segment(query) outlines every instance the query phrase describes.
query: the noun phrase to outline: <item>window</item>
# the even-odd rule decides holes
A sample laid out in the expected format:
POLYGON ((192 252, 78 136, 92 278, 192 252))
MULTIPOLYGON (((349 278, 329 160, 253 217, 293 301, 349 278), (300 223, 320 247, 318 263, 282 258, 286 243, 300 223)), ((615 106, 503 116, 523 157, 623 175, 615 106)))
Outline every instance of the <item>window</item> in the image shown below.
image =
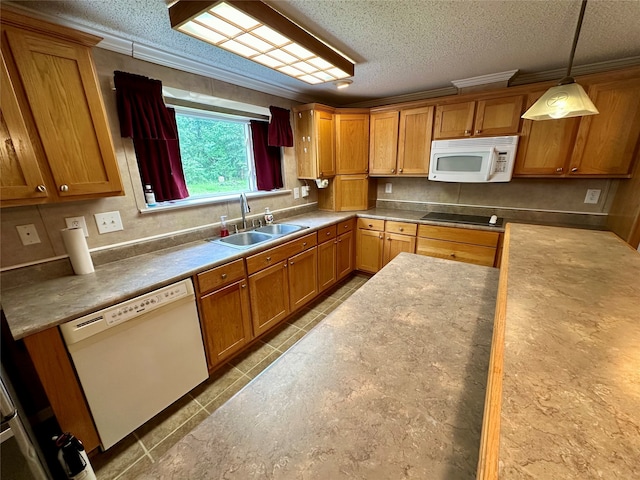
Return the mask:
POLYGON ((248 118, 230 117, 204 111, 175 107, 181 155, 185 178, 190 197, 220 195, 239 192, 256 190, 256 181, 248 118))

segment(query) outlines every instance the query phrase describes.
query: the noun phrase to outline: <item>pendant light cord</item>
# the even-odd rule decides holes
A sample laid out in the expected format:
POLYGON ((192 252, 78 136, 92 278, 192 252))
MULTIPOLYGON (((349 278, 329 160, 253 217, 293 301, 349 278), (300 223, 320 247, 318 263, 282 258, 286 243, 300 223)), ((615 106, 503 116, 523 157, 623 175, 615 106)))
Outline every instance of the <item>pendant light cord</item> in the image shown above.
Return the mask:
MULTIPOLYGON (((582 0, 581 8, 574 36, 573 43, 570 55, 566 78, 571 78, 571 73, 575 52, 583 20, 587 2, 587 0, 582 0)), ((565 83, 572 83, 574 79, 571 79, 571 82, 564 82, 565 83)), ((563 84, 564 79, 560 82, 563 84)))

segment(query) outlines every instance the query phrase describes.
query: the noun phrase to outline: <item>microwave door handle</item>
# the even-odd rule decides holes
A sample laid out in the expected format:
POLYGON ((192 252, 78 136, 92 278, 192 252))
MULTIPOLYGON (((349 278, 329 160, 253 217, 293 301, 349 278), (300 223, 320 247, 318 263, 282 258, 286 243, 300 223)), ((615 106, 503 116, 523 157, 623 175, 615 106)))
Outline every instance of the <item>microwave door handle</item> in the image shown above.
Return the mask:
POLYGON ((485 181, 489 181, 491 176, 493 175, 495 166, 495 161, 497 154, 495 147, 491 147, 489 154, 489 161, 490 163, 485 177, 485 181))

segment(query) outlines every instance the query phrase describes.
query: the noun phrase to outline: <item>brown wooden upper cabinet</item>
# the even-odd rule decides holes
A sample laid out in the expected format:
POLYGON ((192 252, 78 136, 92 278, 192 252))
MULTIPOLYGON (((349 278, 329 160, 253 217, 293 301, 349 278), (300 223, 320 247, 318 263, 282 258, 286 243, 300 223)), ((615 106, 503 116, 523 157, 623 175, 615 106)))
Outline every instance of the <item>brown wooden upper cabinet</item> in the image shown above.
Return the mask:
POLYGON ((335 151, 334 120, 333 110, 318 104, 309 104, 294 109, 295 127, 294 141, 296 152, 299 179, 312 179, 330 177, 334 176, 336 172, 335 151))
POLYGON ((369 113, 335 113, 336 167, 336 173, 341 175, 360 174, 364 174, 368 173, 369 161, 368 163, 369 151, 369 113))
MULTIPOLYGON (((630 177, 632 164, 637 150, 640 136, 640 77, 617 80, 605 81, 587 86, 587 93, 601 113, 596 115, 544 121, 524 120, 514 175, 518 176, 603 177, 630 177)), ((528 94, 527 105, 531 105, 543 94, 544 89, 528 94)))
POLYGON ((3 10, 2 19, 2 121, 4 145, 2 149, 2 206, 21 205, 69 200, 77 200, 123 194, 123 190, 110 132, 91 55, 91 48, 100 38, 3 10))
POLYGON ((372 176, 428 176, 429 161, 433 126, 434 106, 424 106, 422 107, 402 109, 398 111, 375 113, 371 114, 370 163, 369 169, 372 176))
POLYGON ((447 103, 437 105, 435 113, 435 121, 433 139, 462 138, 474 136, 497 136, 519 133, 520 117, 522 115, 523 95, 514 95, 514 96, 486 99, 475 101, 447 103))

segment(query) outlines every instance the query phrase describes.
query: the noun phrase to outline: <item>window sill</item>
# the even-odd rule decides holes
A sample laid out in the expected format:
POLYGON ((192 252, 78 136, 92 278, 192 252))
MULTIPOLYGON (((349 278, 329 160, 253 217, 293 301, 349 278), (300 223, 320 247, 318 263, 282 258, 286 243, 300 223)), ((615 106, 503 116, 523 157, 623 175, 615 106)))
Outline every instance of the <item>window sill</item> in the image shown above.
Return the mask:
MULTIPOLYGON (((190 208, 239 200, 240 193, 235 194, 211 197, 205 197, 172 201, 159 203, 155 206, 151 207, 139 208, 140 214, 148 214, 165 211, 190 208)), ((282 190, 268 191, 246 192, 247 199, 253 199, 284 195, 291 195, 291 189, 280 189, 282 190)))

